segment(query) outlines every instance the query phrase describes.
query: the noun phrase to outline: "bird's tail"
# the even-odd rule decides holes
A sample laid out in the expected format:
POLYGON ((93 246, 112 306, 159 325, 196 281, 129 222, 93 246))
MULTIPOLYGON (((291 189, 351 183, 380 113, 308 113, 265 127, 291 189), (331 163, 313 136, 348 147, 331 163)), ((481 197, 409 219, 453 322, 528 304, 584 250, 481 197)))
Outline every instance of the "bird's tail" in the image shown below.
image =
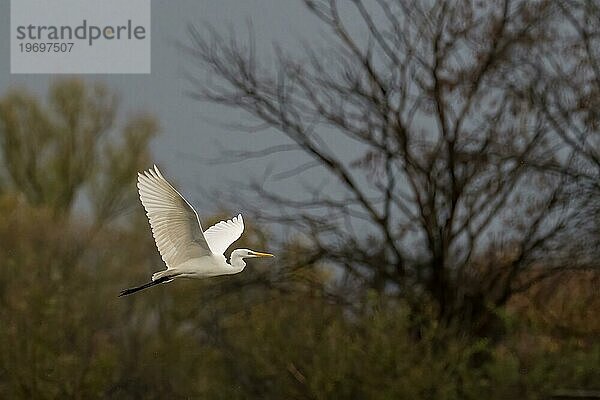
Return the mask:
POLYGON ((172 276, 164 276, 159 278, 140 286, 126 289, 121 291, 118 297, 129 295, 142 290, 145 289, 149 288, 158 284, 170 282, 173 278, 172 276))

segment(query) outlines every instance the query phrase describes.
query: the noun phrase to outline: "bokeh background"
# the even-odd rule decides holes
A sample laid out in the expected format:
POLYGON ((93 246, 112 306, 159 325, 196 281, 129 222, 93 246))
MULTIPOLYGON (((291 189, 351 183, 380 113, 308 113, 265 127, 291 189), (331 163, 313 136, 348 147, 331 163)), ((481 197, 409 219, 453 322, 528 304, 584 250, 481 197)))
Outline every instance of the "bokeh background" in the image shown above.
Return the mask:
MULTIPOLYGON (((598 258, 600 239, 600 8, 595 1, 462 1, 392 0, 226 1, 152 1, 152 75, 80 76, 10 75, 8 56, 0 59, 0 397, 4 398, 477 399, 600 398, 600 280, 598 258), (143 283, 162 265, 135 189, 136 173, 156 163, 197 208, 204 227, 242 211, 247 231, 235 245, 278 254, 273 262, 250 262, 243 274, 201 281, 171 283, 125 298, 116 298, 121 289, 143 283)), ((9 38, 9 9, 6 1, 0 5, 0 30, 9 38)), ((8 41, 3 41, 0 54, 8 54, 8 41)))

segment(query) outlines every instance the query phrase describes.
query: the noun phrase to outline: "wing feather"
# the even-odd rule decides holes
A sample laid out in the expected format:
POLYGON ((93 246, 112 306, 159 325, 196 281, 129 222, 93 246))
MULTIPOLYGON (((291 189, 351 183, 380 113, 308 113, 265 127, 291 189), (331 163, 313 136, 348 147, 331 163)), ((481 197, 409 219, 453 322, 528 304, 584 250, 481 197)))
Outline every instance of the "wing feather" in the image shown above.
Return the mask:
POLYGON ((226 221, 221 221, 207 229, 204 233, 205 238, 209 245, 211 250, 215 254, 223 254, 231 244, 237 240, 242 234, 244 230, 244 225, 242 215, 238 213, 238 216, 226 221))
POLYGON ((183 196, 164 178, 155 164, 153 169, 138 174, 138 187, 140 199, 146 211, 157 247, 162 258, 168 268, 172 268, 190 259, 210 255, 211 251, 203 233, 200 221, 196 212, 183 196))

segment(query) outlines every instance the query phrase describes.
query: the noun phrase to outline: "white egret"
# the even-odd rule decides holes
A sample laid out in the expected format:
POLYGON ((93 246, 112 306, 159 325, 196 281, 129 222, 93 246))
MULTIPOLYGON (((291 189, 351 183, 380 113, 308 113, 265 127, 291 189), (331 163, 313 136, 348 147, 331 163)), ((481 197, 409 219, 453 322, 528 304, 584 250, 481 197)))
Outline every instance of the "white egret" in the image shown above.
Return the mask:
POLYGON ((189 203, 163 176, 155 164, 154 168, 139 174, 137 185, 141 201, 146 211, 157 247, 168 269, 153 274, 151 282, 140 286, 123 290, 118 297, 128 295, 161 283, 167 283, 178 278, 203 278, 221 275, 235 274, 241 272, 246 265, 244 258, 265 257, 273 257, 272 254, 258 252, 247 249, 237 249, 232 252, 229 264, 222 253, 243 234, 244 226, 241 214, 227 221, 221 221, 203 232, 197 213, 189 203))

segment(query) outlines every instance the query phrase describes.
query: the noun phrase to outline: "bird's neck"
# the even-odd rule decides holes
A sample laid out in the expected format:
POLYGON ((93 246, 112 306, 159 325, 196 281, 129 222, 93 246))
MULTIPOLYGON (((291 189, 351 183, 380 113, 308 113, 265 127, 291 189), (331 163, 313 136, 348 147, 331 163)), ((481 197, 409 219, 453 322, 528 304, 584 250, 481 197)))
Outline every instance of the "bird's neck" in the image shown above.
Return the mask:
POLYGON ((246 264, 244 260, 236 254, 232 254, 230 259, 230 263, 234 271, 233 273, 237 273, 242 271, 245 268, 246 264))

